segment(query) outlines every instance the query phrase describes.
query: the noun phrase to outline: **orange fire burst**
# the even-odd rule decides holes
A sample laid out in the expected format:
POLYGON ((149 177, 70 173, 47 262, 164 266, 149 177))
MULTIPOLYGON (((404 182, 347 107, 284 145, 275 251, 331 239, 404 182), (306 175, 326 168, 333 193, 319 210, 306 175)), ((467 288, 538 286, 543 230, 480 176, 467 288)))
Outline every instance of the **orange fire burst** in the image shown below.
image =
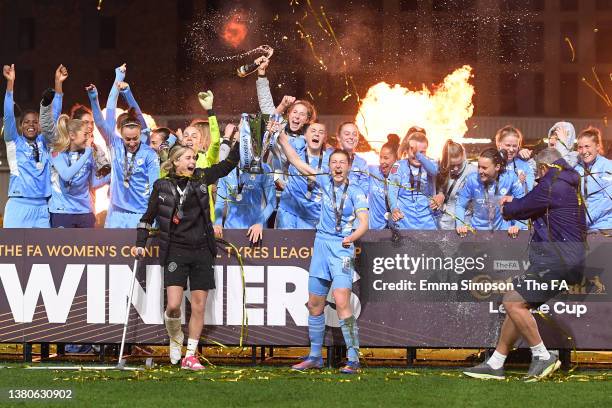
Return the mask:
MULTIPOLYGON (((110 204, 109 195, 109 185, 98 188, 95 192, 95 213, 98 214, 103 211, 107 210, 110 204)), ((104 139, 96 127, 94 127, 94 142, 98 147, 102 147, 105 151, 107 157, 110 158, 110 153, 104 139)), ((142 113, 149 128, 149 129, 153 129, 157 127, 154 119, 152 116, 142 113)), ((115 116, 117 117, 125 111, 117 107, 115 116)), ((102 110, 105 117, 106 115, 106 107, 102 110)))
POLYGON ((248 30, 247 25, 243 21, 244 19, 241 13, 235 13, 231 18, 223 27, 222 36, 225 42, 235 48, 236 48, 243 42, 246 37, 248 30))
POLYGON ((386 140, 386 134, 395 133, 403 137, 409 128, 413 126, 425 127, 429 141, 428 155, 436 158, 440 157, 442 148, 447 139, 451 138, 456 141, 460 140, 468 129, 466 122, 473 114, 473 108, 472 99, 475 92, 473 86, 468 82, 471 75, 472 68, 467 65, 457 69, 445 78, 443 82, 431 91, 424 85, 421 91, 412 91, 397 84, 392 87, 385 82, 381 82, 369 88, 365 98, 361 102, 360 107, 355 119, 359 130, 373 147, 378 150, 386 140))

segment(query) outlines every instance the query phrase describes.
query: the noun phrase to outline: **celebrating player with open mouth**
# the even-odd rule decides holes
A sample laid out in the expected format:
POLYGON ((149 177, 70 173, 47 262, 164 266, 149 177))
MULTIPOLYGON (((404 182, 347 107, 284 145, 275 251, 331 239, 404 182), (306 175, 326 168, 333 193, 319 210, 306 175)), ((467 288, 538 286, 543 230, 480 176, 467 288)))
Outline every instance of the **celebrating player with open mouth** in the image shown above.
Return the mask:
POLYGON ((203 169, 196 169, 196 154, 192 148, 178 145, 171 149, 168 160, 161 165, 168 175, 154 183, 147 210, 137 227, 136 256, 140 257, 144 256, 144 247, 152 224, 156 220, 159 226, 160 264, 165 267, 164 282, 167 293, 167 304, 164 318, 170 341, 170 360, 174 364, 181 360, 184 336, 181 326, 181 306, 188 279, 191 296, 191 315, 189 323, 189 335, 186 355, 182 362, 182 369, 199 370, 204 369, 195 354, 204 322, 204 314, 208 291, 215 288, 214 271, 214 260, 216 256, 216 244, 210 214, 208 190, 207 186, 213 184, 220 178, 228 174, 238 164, 238 150, 236 146, 224 161, 203 169))
POLYGON ((326 298, 331 287, 343 335, 348 351, 348 362, 340 371, 347 374, 353 374, 359 372, 359 346, 357 322, 353 314, 350 302, 354 270, 354 242, 365 234, 368 229, 368 202, 365 192, 355 184, 349 182, 350 158, 348 153, 339 149, 334 150, 329 157, 330 175, 317 175, 317 171, 301 160, 288 141, 288 137, 283 130, 278 139, 289 162, 312 181, 318 183, 323 194, 321 210, 314 246, 314 250, 309 273, 309 334, 311 349, 308 357, 302 362, 293 366, 296 371, 323 367, 323 361, 321 353, 325 329, 325 318, 324 311, 326 298))

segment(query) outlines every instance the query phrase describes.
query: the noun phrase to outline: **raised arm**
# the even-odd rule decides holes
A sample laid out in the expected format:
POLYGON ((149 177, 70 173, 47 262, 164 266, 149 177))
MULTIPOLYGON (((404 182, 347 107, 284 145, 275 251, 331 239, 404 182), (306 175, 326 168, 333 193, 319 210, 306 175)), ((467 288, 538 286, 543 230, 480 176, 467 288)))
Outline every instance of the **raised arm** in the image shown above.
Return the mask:
POLYGON ((68 77, 68 72, 67 68, 60 64, 55 73, 54 88, 55 94, 53 99, 52 106, 53 120, 57 121, 62 110, 63 98, 63 83, 68 77))
POLYGON ((14 111, 14 105, 13 94, 15 78, 15 68, 13 63, 11 66, 5 65, 3 68, 3 75, 7 81, 7 84, 4 102, 4 140, 7 142, 14 140, 18 137, 18 133, 14 111))
POLYGON ((116 124, 116 111, 119 94, 119 84, 124 81, 125 77, 126 69, 126 65, 125 63, 119 67, 115 68, 115 79, 110 91, 107 101, 106 108, 106 126, 114 132, 116 124))
POLYGON ((213 110, 213 103, 214 97, 212 92, 210 90, 198 93, 198 99, 202 107, 207 111, 209 124, 210 135, 211 137, 210 144, 206 153, 206 158, 209 165, 215 164, 219 162, 220 138, 220 132, 218 122, 215 114, 213 110))
POLYGON ((276 108, 274 104, 270 89, 270 85, 268 80, 265 76, 266 69, 269 64, 269 59, 265 56, 261 56, 255 60, 255 63, 259 64, 258 71, 258 77, 256 81, 256 86, 259 105, 261 112, 265 114, 273 114, 276 108))
POLYGON ((237 142, 232 148, 228 157, 224 160, 207 168, 201 169, 196 169, 204 178, 207 185, 213 184, 219 179, 226 176, 228 174, 238 165, 239 161, 239 146, 237 142))
POLYGON ((118 84, 121 96, 123 97, 129 107, 134 109, 136 113, 143 130, 147 129, 148 127, 144 117, 141 109, 136 101, 134 96, 128 83, 124 82, 119 82, 118 84))
POLYGON ((300 158, 295 150, 291 145, 288 139, 287 135, 283 129, 280 133, 278 140, 278 142, 284 152, 287 159, 300 173, 306 176, 311 180, 316 182, 316 175, 317 171, 315 170, 307 164, 300 158))
POLYGON ((40 130, 43 136, 47 143, 47 146, 51 146, 55 138, 55 134, 56 124, 57 119, 54 119, 53 110, 53 103, 51 102, 51 98, 54 102, 55 97, 52 98, 51 95, 54 91, 49 89, 44 93, 40 104, 39 111, 39 118, 40 130))
POLYGON ((431 176, 437 176, 439 170, 438 169, 438 164, 434 161, 431 160, 421 152, 416 152, 415 156, 417 160, 421 163, 426 172, 431 176))
POLYGON ((109 147, 111 144, 112 138, 114 134, 114 130, 111 126, 110 129, 105 119, 99 104, 98 95, 95 85, 91 84, 86 88, 90 102, 91 109, 94 118, 94 122, 100 133, 109 147))

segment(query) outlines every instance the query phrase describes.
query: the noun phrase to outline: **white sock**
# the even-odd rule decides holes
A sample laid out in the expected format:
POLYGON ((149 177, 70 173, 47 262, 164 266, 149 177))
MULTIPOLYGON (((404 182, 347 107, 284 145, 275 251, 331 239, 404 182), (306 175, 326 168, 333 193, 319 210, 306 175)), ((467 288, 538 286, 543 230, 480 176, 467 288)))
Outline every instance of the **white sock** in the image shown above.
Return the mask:
POLYGON ((182 329, 181 324, 181 317, 169 317, 165 311, 164 314, 164 320, 166 329, 170 339, 174 339, 180 334, 182 329))
POLYGON ((490 367, 494 369, 498 369, 502 368, 504 364, 507 357, 507 356, 502 354, 497 351, 494 351, 494 352, 490 358, 488 359, 487 363, 490 367))
POLYGON ((546 360, 550 358, 550 354, 542 341, 540 343, 534 346, 530 347, 532 353, 532 357, 537 357, 541 360, 546 360))
POLYGON ((199 342, 199 340, 189 338, 187 344, 187 350, 185 356, 186 357, 194 356, 199 342))

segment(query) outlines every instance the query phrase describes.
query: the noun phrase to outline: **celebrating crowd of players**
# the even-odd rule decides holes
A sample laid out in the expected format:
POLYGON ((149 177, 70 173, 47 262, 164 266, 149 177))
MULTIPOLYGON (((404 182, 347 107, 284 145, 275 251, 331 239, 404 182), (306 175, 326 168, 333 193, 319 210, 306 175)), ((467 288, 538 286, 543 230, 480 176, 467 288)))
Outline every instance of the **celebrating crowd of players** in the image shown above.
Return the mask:
MULTIPOLYGON (((239 127, 228 123, 222 139, 214 111, 212 92, 200 93, 200 101, 209 119, 195 120, 184 130, 175 131, 165 128, 149 129, 128 84, 124 82, 127 67, 117 67, 115 81, 107 100, 105 113, 100 108, 96 86, 86 87, 91 109, 79 104, 62 116, 62 84, 69 74, 63 65, 56 71, 54 92, 46 91, 39 112, 24 109, 16 119, 13 92, 16 75, 14 66, 4 66, 3 73, 7 83, 4 105, 4 137, 10 170, 9 198, 4 212, 4 228, 47 227, 94 227, 93 190, 105 184, 110 184, 110 201, 105 226, 109 228, 135 228, 145 211, 154 182, 165 175, 159 166, 175 143, 192 148, 197 156, 196 168, 205 168, 226 157, 239 127), (107 159, 102 148, 93 143, 94 124, 103 137, 111 157, 107 159), (115 118, 119 94, 126 100, 131 110, 115 118)), ((407 230, 456 229, 461 236, 471 230, 507 230, 512 237, 528 227, 528 221, 505 221, 498 208, 501 196, 522 197, 535 186, 535 167, 531 151, 522 147, 523 136, 519 129, 509 126, 500 129, 495 136, 496 147, 482 150, 476 164, 468 163, 464 146, 449 140, 445 145, 439 162, 427 157, 428 140, 425 128, 411 128, 403 138, 391 134, 381 150, 379 165, 369 165, 356 151, 360 136, 357 126, 351 122, 341 123, 336 134, 337 146, 326 145, 330 132, 323 123, 318 122, 315 107, 307 101, 285 96, 278 106, 274 105, 265 72, 268 62, 263 56, 256 85, 262 113, 286 115, 286 131, 291 145, 302 159, 318 174, 330 173, 329 155, 336 146, 349 154, 350 165, 349 180, 366 194, 369 204, 369 228, 407 230)), ((237 168, 209 189, 211 213, 216 235, 221 237, 223 228, 248 229, 251 240, 257 243, 267 225, 282 229, 315 229, 320 215, 322 192, 317 182, 296 176, 300 173, 281 154, 271 156, 260 174, 252 174, 246 169, 237 168)), ((612 162, 602 155, 601 131, 590 126, 577 136, 572 123, 558 122, 551 128, 547 139, 582 176, 580 192, 587 204, 587 225, 590 230, 612 229, 612 162)))
MULTIPOLYGON (((512 237, 529 228, 529 220, 504 219, 501 209, 506 201, 525 196, 537 184, 533 152, 522 147, 523 134, 511 125, 497 131, 494 147, 482 150, 475 165, 468 162, 463 145, 447 140, 439 162, 429 157, 427 129, 412 127, 405 136, 387 135, 388 142, 381 148, 378 165, 369 165, 356 151, 361 134, 354 122, 341 123, 335 135, 337 146, 328 146, 329 129, 318 121, 315 108, 310 102, 287 96, 275 107, 265 73, 269 60, 260 57, 256 86, 261 113, 271 115, 266 130, 278 136, 258 173, 241 167, 236 133, 247 124, 227 124, 222 138, 213 107, 213 92, 199 92, 198 98, 209 119, 195 120, 185 129, 149 128, 126 80, 126 65, 118 66, 104 112, 100 107, 97 89, 93 84, 86 87, 91 109, 82 105, 74 106, 69 115, 62 114, 62 85, 69 73, 62 65, 55 72, 55 89, 44 92, 39 111, 22 110, 17 121, 13 96, 16 73, 14 65, 2 67, 7 86, 5 97, 3 132, 10 170, 9 196, 4 215, 4 228, 91 227, 95 224, 93 191, 108 183, 110 200, 105 227, 138 229, 135 256, 143 256, 149 230, 157 225, 168 300, 164 317, 170 340, 170 358, 174 364, 182 359, 183 368, 198 370, 203 367, 195 355, 203 323, 207 292, 215 287, 213 267, 216 252, 214 237, 222 238, 224 228, 245 229, 251 243, 261 242, 264 228, 273 224, 278 229, 317 229, 309 279, 309 335, 312 348, 308 357, 293 368, 300 370, 323 367, 321 352, 325 329, 324 305, 327 294, 332 292, 348 352, 348 362, 340 371, 351 374, 359 371, 359 341, 357 323, 351 308, 354 244, 368 229, 417 230, 456 230, 461 237, 477 230, 505 230, 512 237), (179 306, 188 281, 191 292, 191 316, 186 356, 182 358, 183 336, 179 306), (111 157, 107 158, 103 147, 93 144, 94 126, 100 131, 111 157), (116 116, 119 94, 125 99, 130 111, 116 116)), ((549 131, 548 143, 581 178, 575 195, 586 204, 585 223, 591 231, 612 229, 612 162, 602 155, 601 131, 590 126, 576 135, 571 123, 558 122, 549 131)))

